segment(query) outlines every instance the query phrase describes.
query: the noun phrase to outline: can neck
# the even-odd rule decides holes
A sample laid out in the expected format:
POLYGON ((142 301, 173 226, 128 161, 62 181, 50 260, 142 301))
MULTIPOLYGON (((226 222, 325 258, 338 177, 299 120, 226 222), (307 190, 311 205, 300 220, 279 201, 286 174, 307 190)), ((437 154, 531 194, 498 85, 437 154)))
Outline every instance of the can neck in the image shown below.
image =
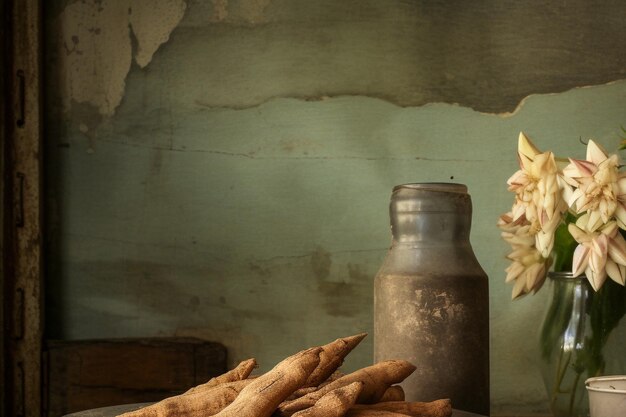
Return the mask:
POLYGON ((392 194, 390 205, 390 219, 393 241, 399 243, 410 243, 427 241, 434 242, 453 242, 461 244, 469 241, 472 211, 471 199, 465 186, 461 184, 453 184, 437 183, 435 184, 408 184, 395 187, 392 194))

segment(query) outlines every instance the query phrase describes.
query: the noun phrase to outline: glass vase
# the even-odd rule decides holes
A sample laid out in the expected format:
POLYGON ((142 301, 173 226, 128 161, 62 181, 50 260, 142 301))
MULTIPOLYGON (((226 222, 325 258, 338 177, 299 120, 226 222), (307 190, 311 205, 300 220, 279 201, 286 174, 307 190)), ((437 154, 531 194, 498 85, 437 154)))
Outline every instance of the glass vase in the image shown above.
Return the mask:
POLYGON ((587 417, 589 413, 588 399, 584 384, 587 378, 596 376, 622 374, 626 373, 626 331, 623 318, 626 308, 626 288, 608 279, 598 292, 594 291, 586 278, 582 276, 574 278, 571 273, 563 272, 557 273, 551 272, 548 277, 552 288, 551 297, 540 331, 541 370, 548 396, 550 409, 554 417, 587 417))

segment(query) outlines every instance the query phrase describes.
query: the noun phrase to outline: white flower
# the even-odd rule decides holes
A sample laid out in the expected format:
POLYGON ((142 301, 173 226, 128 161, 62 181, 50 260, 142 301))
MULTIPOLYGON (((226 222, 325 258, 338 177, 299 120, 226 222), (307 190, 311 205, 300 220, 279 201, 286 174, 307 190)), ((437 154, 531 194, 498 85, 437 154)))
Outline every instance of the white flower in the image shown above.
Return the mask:
POLYGON ((590 215, 585 218, 587 223, 583 225, 585 229, 591 232, 598 230, 601 226, 608 223, 615 216, 617 223, 622 229, 626 229, 626 179, 625 174, 619 172, 619 161, 617 155, 608 156, 606 152, 593 141, 588 140, 586 160, 570 159, 570 164, 563 169, 563 180, 575 188, 568 199, 568 204, 577 214, 586 213, 590 215))
POLYGON ((507 275, 505 280, 507 283, 514 282, 514 286, 512 292, 512 300, 520 297, 532 291, 535 292, 539 290, 543 284, 550 261, 542 256, 541 252, 535 247, 535 237, 530 233, 531 227, 530 223, 523 216, 513 221, 513 214, 510 212, 499 217, 498 226, 502 231, 501 235, 503 239, 509 243, 513 250, 507 257, 512 262, 506 269, 507 275))
POLYGON ((534 236, 529 233, 530 227, 524 216, 514 221, 512 213, 510 212, 500 216, 497 225, 502 231, 501 236, 502 238, 514 247, 519 246, 533 246, 535 241, 534 236))
POLYGON ((565 185, 561 180, 558 174, 558 169, 552 152, 540 152, 524 133, 520 133, 518 143, 518 154, 520 169, 508 179, 509 190, 517 194, 511 212, 513 221, 517 221, 523 217, 529 222, 529 234, 535 235, 535 245, 544 258, 548 258, 554 243, 554 232, 562 219, 562 215, 567 209, 567 205, 562 197, 562 190, 565 185))
POLYGON ((514 282, 512 293, 512 300, 531 292, 537 292, 544 283, 547 269, 547 260, 541 256, 541 253, 533 246, 528 247, 521 247, 515 250, 506 257, 512 262, 505 271, 507 272, 506 283, 514 282))
POLYGON ((585 230, 585 226, 591 223, 588 218, 591 214, 585 214, 579 218, 576 224, 569 224, 568 229, 570 233, 579 244, 574 252, 573 261, 573 275, 577 276, 584 273, 595 291, 600 289, 608 276, 616 282, 622 285, 626 284, 626 242, 620 233, 616 221, 610 221, 596 231, 585 230))

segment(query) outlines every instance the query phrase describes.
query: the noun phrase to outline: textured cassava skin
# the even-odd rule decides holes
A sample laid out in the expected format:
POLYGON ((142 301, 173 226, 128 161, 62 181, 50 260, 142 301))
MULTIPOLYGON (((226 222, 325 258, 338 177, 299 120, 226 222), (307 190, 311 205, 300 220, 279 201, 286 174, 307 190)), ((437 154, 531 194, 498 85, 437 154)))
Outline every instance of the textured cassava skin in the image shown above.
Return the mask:
POLYGON ((405 401, 405 394, 403 388, 399 385, 393 385, 388 388, 383 395, 379 401, 379 402, 400 401, 405 401))
POLYGON ((346 417, 392 417, 388 413, 400 414, 415 417, 449 417, 452 413, 452 407, 450 399, 442 399, 430 402, 406 402, 402 401, 384 402, 368 405, 354 405, 348 412, 346 417))
POLYGON ((322 396, 313 406, 295 413, 291 417, 343 417, 354 404, 360 393, 363 387, 363 382, 355 382, 348 385, 331 391, 322 396))
POLYGON ((310 375, 319 364, 321 348, 317 347, 300 352, 282 361, 271 370, 255 379, 247 386, 231 404, 216 415, 216 417, 270 417, 279 404, 304 385, 310 375))
POLYGON ((319 387, 305 387, 297 390, 284 401, 289 401, 294 400, 301 397, 305 395, 313 392, 319 389, 317 388, 319 387))
POLYGON ((304 387, 316 387, 326 380, 342 365, 345 358, 367 335, 367 332, 355 335, 338 339, 328 344, 321 346, 322 350, 320 354, 320 363, 307 380, 304 387))
POLYGON ((257 366, 257 361, 253 358, 241 362, 233 369, 223 374, 213 378, 203 384, 193 387, 183 394, 188 394, 214 387, 220 384, 238 381, 246 379, 257 366))
POLYGON ((350 410, 346 413, 345 417, 392 417, 407 417, 407 415, 401 413, 383 410, 370 410, 367 409, 363 410, 350 410))
MULTIPOLYGON (((344 376, 344 374, 338 371, 335 371, 324 381, 317 386, 308 387, 304 387, 297 390, 285 401, 290 401, 298 398, 310 393, 314 392, 323 387, 344 376)), ((390 400, 402 400, 405 398, 399 399, 397 395, 393 395, 390 400)), ((395 387, 397 387, 401 389, 400 385, 395 387)))
POLYGON ((416 367, 407 361, 399 360, 390 360, 381 362, 346 375, 322 387, 318 390, 291 401, 280 404, 276 414, 285 417, 290 416, 296 412, 312 406, 318 400, 325 394, 333 390, 347 385, 353 382, 361 381, 365 384, 357 400, 358 404, 369 404, 378 402, 388 388, 392 385, 402 381, 413 372, 415 371, 416 367))
POLYGON ((224 383, 214 387, 192 393, 170 397, 151 405, 138 410, 122 414, 119 417, 204 417, 219 413, 223 409, 233 402, 244 388, 252 383, 252 380, 243 380, 228 383, 224 383))

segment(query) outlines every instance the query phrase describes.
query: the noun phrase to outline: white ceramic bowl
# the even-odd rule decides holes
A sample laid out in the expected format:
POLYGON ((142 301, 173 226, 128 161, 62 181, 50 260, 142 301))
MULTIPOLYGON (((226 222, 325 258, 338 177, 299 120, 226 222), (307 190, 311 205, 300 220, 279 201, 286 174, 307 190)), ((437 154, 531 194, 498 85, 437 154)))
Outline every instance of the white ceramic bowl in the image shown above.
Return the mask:
POLYGON ((626 375, 616 375, 614 376, 605 376, 590 378, 585 381, 586 388, 589 396, 590 414, 591 417, 626 417, 626 375))

